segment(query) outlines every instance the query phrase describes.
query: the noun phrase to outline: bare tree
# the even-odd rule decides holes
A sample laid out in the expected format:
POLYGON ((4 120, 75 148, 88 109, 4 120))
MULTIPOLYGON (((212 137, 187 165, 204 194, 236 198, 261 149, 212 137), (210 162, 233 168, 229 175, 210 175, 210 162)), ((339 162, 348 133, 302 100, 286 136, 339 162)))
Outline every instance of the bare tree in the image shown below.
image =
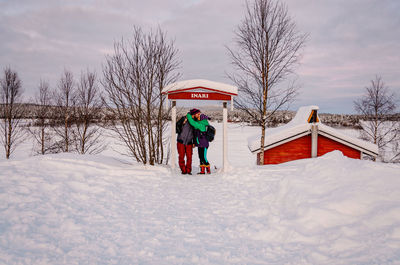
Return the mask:
POLYGON ((73 131, 75 140, 76 149, 78 153, 83 154, 89 153, 90 154, 97 154, 104 150, 106 146, 101 138, 101 127, 94 123, 100 119, 102 104, 101 97, 96 74, 88 70, 82 73, 78 86, 76 96, 76 106, 74 109, 76 113, 74 116, 76 117, 76 130, 73 131))
POLYGON ((238 85, 240 96, 234 101, 237 108, 244 110, 260 124, 261 130, 260 149, 261 147, 260 164, 264 164, 264 149, 265 131, 268 119, 272 115, 278 110, 292 102, 297 95, 297 87, 294 82, 286 86, 279 87, 278 85, 287 79, 293 72, 299 61, 300 52, 305 43, 307 36, 298 32, 295 24, 289 16, 287 7, 277 0, 256 0, 253 2, 247 2, 245 18, 238 27, 236 32, 236 47, 228 49, 236 74, 230 74, 230 79, 238 85))
POLYGON ((173 41, 167 41, 165 33, 160 29, 154 32, 145 33, 139 28, 135 26, 132 40, 127 43, 123 40, 114 44, 114 55, 107 57, 107 62, 103 70, 104 76, 103 85, 108 96, 107 103, 108 109, 118 119, 112 123, 112 130, 117 133, 120 139, 128 148, 128 155, 132 156, 139 162, 152 165, 166 162, 167 155, 164 149, 165 141, 164 133, 166 129, 168 113, 163 107, 165 98, 161 94, 162 87, 177 80, 178 74, 174 73, 178 67, 177 54, 173 41))
MULTIPOLYGON (((385 160, 383 156, 386 147, 390 144, 394 144, 396 147, 396 142, 399 141, 399 121, 389 121, 387 116, 394 114, 397 107, 395 95, 389 89, 385 84, 380 76, 376 76, 374 80, 371 80, 371 84, 365 88, 365 94, 359 99, 354 102, 354 106, 357 113, 362 115, 362 120, 361 124, 362 128, 361 137, 378 145, 381 159, 385 160)), ((400 155, 398 154, 393 157, 395 158, 400 155)))
POLYGON ((35 106, 34 113, 33 112, 35 121, 34 128, 29 128, 29 132, 31 133, 34 138, 36 143, 40 147, 35 151, 39 154, 54 153, 53 146, 51 143, 51 136, 47 130, 49 126, 50 113, 52 109, 52 94, 50 88, 49 83, 43 80, 41 80, 38 88, 38 92, 35 94, 34 101, 35 106))
POLYGON ((168 137, 166 139, 164 133, 168 125, 169 115, 169 110, 164 109, 166 97, 161 94, 163 88, 169 84, 177 81, 180 75, 180 73, 176 71, 179 67, 180 63, 177 58, 178 54, 178 50, 174 46, 173 41, 169 42, 166 38, 166 34, 159 29, 158 30, 158 43, 156 46, 156 69, 155 86, 152 97, 156 99, 157 104, 155 110, 155 117, 153 126, 156 132, 154 137, 155 139, 152 150, 153 152, 152 156, 158 164, 164 161, 167 165, 169 157, 169 150, 165 150, 165 146, 169 146, 167 141, 168 137))
POLYGON ((73 112, 76 94, 75 89, 75 83, 73 78, 73 74, 65 69, 59 81, 58 89, 55 93, 55 98, 57 107, 58 121, 54 128, 57 136, 61 139, 56 144, 56 148, 63 152, 70 152, 70 146, 73 141, 72 132, 73 112), (61 127, 58 125, 63 124, 61 127))
POLYGON ((20 126, 23 116, 24 109, 21 103, 22 93, 22 86, 21 81, 16 72, 7 67, 4 71, 4 75, 0 82, 1 89, 0 92, 0 106, 1 110, 0 119, 1 117, 0 130, 1 133, 0 142, 4 145, 6 158, 8 159, 18 145, 22 142, 25 135, 25 130, 20 126))
MULTIPOLYGON (((399 137, 398 137, 396 141, 393 142, 391 150, 392 154, 390 158, 389 156, 388 162, 396 163, 400 163, 400 137, 399 137)), ((400 136, 400 126, 398 123, 397 125, 396 132, 398 136, 399 136, 400 136)))

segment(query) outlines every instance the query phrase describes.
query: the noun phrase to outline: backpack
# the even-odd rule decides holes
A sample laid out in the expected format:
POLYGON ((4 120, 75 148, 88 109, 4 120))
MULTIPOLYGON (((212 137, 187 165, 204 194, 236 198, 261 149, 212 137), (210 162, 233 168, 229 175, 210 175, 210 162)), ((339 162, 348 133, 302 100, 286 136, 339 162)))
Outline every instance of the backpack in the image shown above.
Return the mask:
POLYGON ((209 125, 208 124, 207 129, 205 135, 207 140, 210 142, 212 142, 214 139, 216 132, 216 130, 213 126, 209 125))
POLYGON ((182 117, 176 124, 176 133, 179 134, 182 132, 183 124, 183 123, 185 119, 185 117, 182 117))

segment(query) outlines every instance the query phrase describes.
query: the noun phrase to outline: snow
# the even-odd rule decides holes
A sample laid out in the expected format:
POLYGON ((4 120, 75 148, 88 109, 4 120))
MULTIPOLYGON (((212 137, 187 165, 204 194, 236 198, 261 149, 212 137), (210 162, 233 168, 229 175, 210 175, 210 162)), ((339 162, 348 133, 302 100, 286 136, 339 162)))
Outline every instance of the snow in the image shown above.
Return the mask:
MULTIPOLYGON (((296 113, 295 117, 290 121, 290 125, 293 126, 298 125, 302 125, 309 122, 307 122, 310 115, 313 110, 319 110, 319 107, 314 105, 309 105, 311 106, 304 106, 300 107, 296 113)), ((319 120, 319 117, 318 118, 319 120)))
MULTIPOLYGON (((279 127, 266 129, 266 135, 264 143, 264 146, 267 147, 274 144, 279 142, 283 140, 297 135, 297 138, 305 135, 310 134, 311 130, 311 124, 307 123, 296 125, 291 124, 287 124, 279 127)), ((260 131, 256 134, 248 137, 248 147, 250 151, 254 152, 258 152, 260 148, 260 131)), ((290 139, 292 140, 296 139, 296 137, 290 139)), ((266 151, 269 148, 265 148, 266 151)))
POLYGON ((200 87, 209 88, 223 92, 225 92, 236 95, 238 94, 238 88, 234 86, 223 83, 216 82, 202 79, 195 79, 191 80, 186 80, 177 82, 169 85, 164 88, 163 88, 162 92, 163 94, 172 92, 178 90, 193 88, 200 87))
MULTIPOLYGON (((319 106, 304 106, 299 108, 294 118, 288 123, 279 127, 266 129, 266 135, 264 143, 266 150, 276 146, 272 145, 279 142, 283 143, 285 139, 291 138, 291 140, 298 138, 311 133, 311 128, 312 124, 307 122, 312 110, 318 110, 319 106)), ((378 152, 378 146, 374 144, 354 137, 329 126, 324 125, 319 118, 320 122, 315 123, 318 127, 318 131, 329 138, 334 137, 334 140, 342 140, 344 144, 351 143, 351 146, 363 152, 368 152, 368 154, 377 156, 378 152)), ((260 133, 248 137, 248 147, 250 151, 257 152, 260 148, 260 133)))
MULTIPOLYGON (((305 134, 309 134, 311 129, 311 124, 307 122, 308 119, 312 110, 319 110, 318 106, 304 106, 300 107, 295 116, 290 122, 284 125, 274 128, 266 128, 266 135, 264 143, 264 146, 268 146, 278 142, 284 139, 286 139, 295 135, 303 136, 305 132, 305 134)), ((257 151, 260 147, 260 131, 258 133, 248 137, 248 148, 253 152, 257 151)))
MULTIPOLYGON (((0 159, 0 264, 400 264, 400 166, 346 158, 338 150, 315 159, 300 160, 278 165, 255 166, 255 156, 247 150, 246 136, 259 132, 260 128, 229 124, 228 136, 229 172, 202 176, 196 175, 181 175, 166 166, 146 166, 130 163, 126 158, 110 150, 99 155, 64 154, 28 157, 29 143, 19 148, 13 159, 7 161, 0 159)), ((222 134, 218 133, 209 151, 209 160, 219 168, 222 164, 222 134)), ((213 123, 219 133, 223 124, 213 123)), ((198 165, 197 153, 194 152, 194 166, 198 165)))

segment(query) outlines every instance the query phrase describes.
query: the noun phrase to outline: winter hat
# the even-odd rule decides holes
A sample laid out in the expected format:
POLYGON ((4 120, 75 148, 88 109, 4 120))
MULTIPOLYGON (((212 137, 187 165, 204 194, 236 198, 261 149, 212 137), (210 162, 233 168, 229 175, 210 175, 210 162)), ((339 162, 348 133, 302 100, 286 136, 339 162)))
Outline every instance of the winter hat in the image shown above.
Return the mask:
POLYGON ((194 115, 201 112, 199 111, 201 110, 196 109, 196 108, 190 110, 190 115, 194 115))
POLYGON ((207 115, 203 114, 200 115, 200 120, 205 120, 206 119, 210 120, 210 119, 207 115))

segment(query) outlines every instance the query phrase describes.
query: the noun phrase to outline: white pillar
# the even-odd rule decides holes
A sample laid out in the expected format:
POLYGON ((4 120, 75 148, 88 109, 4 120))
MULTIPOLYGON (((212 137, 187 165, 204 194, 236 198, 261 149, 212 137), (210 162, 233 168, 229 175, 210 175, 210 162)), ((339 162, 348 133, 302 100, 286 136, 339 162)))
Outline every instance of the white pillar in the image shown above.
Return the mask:
POLYGON ((227 172, 228 168, 227 149, 227 102, 223 102, 223 172, 227 172))
POLYGON ((311 125, 311 142, 312 140, 311 147, 311 157, 313 158, 317 157, 318 151, 318 127, 315 123, 311 125))
POLYGON ((176 165, 176 151, 177 147, 176 136, 176 101, 174 100, 172 101, 171 118, 171 141, 170 139, 171 147, 170 151, 171 153, 171 160, 170 165, 172 169, 175 169, 176 165))

